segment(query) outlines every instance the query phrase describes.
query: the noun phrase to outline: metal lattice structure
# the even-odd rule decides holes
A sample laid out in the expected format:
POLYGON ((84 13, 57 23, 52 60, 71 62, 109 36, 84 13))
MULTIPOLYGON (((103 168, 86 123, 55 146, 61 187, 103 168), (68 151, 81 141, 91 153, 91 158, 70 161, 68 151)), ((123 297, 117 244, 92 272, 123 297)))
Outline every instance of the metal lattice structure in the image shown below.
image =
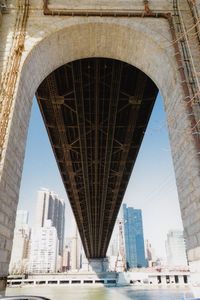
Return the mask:
POLYGON ((53 149, 64 184, 75 216, 87 258, 98 258, 105 257, 108 245, 119 209, 145 132, 158 90, 152 80, 138 69, 123 62, 115 60, 102 58, 88 58, 69 63, 57 69, 44 80, 38 89, 37 94, 38 101, 53 149))

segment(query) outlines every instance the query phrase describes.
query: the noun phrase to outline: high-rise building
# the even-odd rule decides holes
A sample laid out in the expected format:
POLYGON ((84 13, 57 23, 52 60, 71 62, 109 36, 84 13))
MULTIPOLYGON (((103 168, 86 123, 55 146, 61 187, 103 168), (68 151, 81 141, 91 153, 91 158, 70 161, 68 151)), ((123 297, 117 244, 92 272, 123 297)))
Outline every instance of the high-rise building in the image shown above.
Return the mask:
POLYGON ((172 230, 168 232, 167 237, 166 246, 167 262, 169 266, 174 267, 186 266, 189 264, 187 263, 186 250, 185 243, 183 235, 183 231, 179 230, 172 230))
POLYGON ((73 236, 71 242, 71 269, 74 270, 79 270, 81 266, 81 241, 78 230, 77 226, 74 219, 74 231, 73 236))
POLYGON ((56 227, 52 226, 52 221, 50 220, 46 220, 43 225, 43 227, 34 228, 32 235, 31 244, 30 256, 29 263, 29 272, 32 273, 49 273, 56 272, 57 270, 58 248, 59 243, 58 240, 56 227))
POLYGON ((125 248, 126 256, 127 268, 146 267, 145 253, 144 246, 143 224, 142 223, 142 211, 139 209, 135 209, 132 207, 127 207, 127 205, 123 203, 123 208, 124 230, 125 248))
POLYGON ((70 264, 71 256, 71 250, 70 245, 67 244, 64 246, 63 257, 62 271, 65 272, 69 270, 70 270, 71 266, 70 264))
POLYGON ((23 228, 24 224, 26 226, 28 223, 28 219, 29 215, 28 211, 24 210, 17 210, 16 216, 15 227, 16 228, 23 228))
POLYGON ((156 265, 156 262, 157 258, 155 254, 155 251, 151 244, 147 239, 145 242, 146 258, 147 263, 148 267, 152 267, 156 265))
POLYGON ((35 228, 45 227, 44 226, 46 220, 51 220, 52 222, 52 226, 56 228, 59 242, 59 249, 58 253, 61 257, 63 254, 64 232, 65 220, 65 204, 63 200, 58 197, 55 193, 50 191, 47 189, 41 189, 38 193, 37 203, 36 208, 36 213, 35 228))
POLYGON ((18 210, 17 213, 14 233, 13 244, 9 269, 10 274, 22 274, 27 272, 28 270, 28 256, 29 252, 30 234, 30 229, 28 225, 28 212, 23 210, 18 210))

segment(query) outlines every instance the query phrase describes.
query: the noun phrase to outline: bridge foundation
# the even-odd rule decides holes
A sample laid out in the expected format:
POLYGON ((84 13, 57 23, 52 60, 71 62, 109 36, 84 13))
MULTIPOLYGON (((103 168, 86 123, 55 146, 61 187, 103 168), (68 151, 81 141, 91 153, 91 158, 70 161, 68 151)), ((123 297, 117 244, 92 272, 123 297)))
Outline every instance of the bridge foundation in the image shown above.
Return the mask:
MULTIPOLYGON (((191 274, 191 283, 195 285, 200 285, 200 258, 199 260, 195 260, 194 258, 194 260, 189 262, 189 266, 191 274)), ((190 260, 193 258, 189 257, 189 261, 190 260)), ((190 251, 187 253, 190 254, 190 251)))
POLYGON ((7 278, 5 277, 0 277, 0 296, 4 296, 7 282, 7 278))
POLYGON ((108 271, 108 259, 106 258, 98 258, 94 259, 89 259, 88 262, 88 271, 91 271, 96 273, 100 273, 108 271))

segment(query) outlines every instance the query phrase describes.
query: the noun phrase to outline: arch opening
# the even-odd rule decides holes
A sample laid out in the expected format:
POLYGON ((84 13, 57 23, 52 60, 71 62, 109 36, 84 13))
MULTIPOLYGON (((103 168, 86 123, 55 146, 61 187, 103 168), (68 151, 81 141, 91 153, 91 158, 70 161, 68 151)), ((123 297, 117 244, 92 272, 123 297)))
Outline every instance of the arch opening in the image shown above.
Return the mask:
POLYGON ((79 229, 87 258, 100 258, 105 257, 110 238, 121 203, 146 129, 158 91, 157 87, 149 77, 138 69, 126 63, 117 60, 105 58, 88 58, 71 62, 55 70, 41 83, 36 94, 42 114, 59 168, 79 229))

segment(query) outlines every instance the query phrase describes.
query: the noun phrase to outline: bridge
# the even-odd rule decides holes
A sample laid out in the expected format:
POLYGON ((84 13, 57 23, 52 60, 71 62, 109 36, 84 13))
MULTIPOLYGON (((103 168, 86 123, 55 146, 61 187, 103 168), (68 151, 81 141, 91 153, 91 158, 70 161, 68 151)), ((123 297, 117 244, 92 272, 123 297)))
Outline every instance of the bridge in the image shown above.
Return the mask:
POLYGON ((68 195, 77 223, 87 258, 101 258, 106 256, 106 252, 115 222, 137 154, 139 150, 158 90, 152 80, 139 70, 125 63, 115 60, 99 58, 91 58, 71 62, 57 69, 46 78, 39 87, 36 94, 54 152, 68 195))
POLYGON ((195 0, 149 1, 145 0, 109 1, 73 1, 73 7, 71 1, 53 0, 31 0, 7 1, 0 0, 0 77, 1 83, 0 100, 0 281, 3 289, 8 270, 24 155, 28 126, 33 96, 36 95, 64 184, 77 222, 86 254, 89 259, 104 259, 116 217, 147 126, 158 90, 160 91, 164 99, 182 217, 187 245, 187 251, 191 269, 194 274, 200 273, 200 181, 199 100, 200 52, 199 17, 200 9, 195 0))

